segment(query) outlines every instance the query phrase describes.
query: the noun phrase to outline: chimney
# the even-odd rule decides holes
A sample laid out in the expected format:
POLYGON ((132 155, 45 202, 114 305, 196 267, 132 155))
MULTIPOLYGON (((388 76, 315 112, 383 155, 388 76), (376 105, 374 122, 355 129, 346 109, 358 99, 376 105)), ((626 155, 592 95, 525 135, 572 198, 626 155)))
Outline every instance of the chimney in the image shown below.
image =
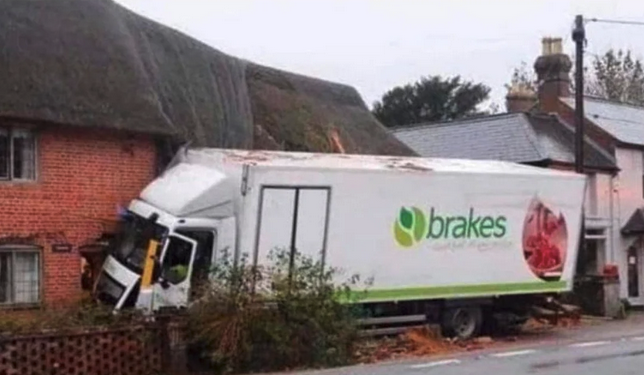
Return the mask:
POLYGON ((529 112, 534 106, 537 102, 537 96, 535 92, 530 88, 527 85, 519 83, 520 84, 515 84, 509 88, 508 93, 506 96, 506 106, 507 112, 513 113, 522 112, 529 112))
POLYGON ((572 66, 572 62, 568 55, 563 53, 562 38, 551 38, 547 37, 542 39, 542 53, 535 62, 534 67, 538 80, 538 98, 541 111, 548 112, 557 112, 558 104, 558 98, 571 96, 570 87, 571 83, 570 78, 570 73, 572 66))

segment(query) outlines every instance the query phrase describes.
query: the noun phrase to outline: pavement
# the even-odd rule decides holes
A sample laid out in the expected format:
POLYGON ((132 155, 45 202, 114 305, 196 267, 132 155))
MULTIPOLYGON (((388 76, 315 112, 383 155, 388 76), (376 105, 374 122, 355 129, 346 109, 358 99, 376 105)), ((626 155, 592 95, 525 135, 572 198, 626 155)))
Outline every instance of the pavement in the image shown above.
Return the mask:
POLYGON ((631 314, 628 319, 619 321, 606 321, 569 329, 559 329, 519 338, 515 343, 501 343, 490 348, 478 351, 404 360, 315 371, 297 372, 293 374, 312 375, 413 375, 429 374, 452 375, 488 374, 501 375, 534 374, 554 375, 559 374, 573 375, 606 374, 615 375, 638 374, 644 373, 644 313, 631 314))

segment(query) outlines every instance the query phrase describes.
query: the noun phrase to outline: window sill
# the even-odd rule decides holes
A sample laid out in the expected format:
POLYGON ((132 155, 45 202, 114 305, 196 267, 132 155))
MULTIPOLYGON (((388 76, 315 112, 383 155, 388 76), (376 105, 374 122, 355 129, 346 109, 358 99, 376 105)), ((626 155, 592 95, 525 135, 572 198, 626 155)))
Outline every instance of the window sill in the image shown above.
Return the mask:
POLYGON ((4 180, 0 179, 0 187, 5 186, 15 186, 13 185, 20 186, 24 186, 37 185, 39 181, 37 180, 22 180, 18 179, 10 180, 4 180))
POLYGON ((41 308, 42 304, 39 302, 35 303, 0 303, 0 311, 23 311, 36 310, 41 308))

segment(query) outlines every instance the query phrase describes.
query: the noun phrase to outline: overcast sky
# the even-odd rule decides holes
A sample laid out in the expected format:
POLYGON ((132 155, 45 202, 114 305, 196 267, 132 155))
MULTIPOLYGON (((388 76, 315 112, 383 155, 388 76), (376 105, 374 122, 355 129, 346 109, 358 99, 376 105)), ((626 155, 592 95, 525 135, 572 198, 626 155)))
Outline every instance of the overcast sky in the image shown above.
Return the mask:
MULTIPOLYGON (((413 81, 424 75, 458 75, 492 86, 492 99, 501 105, 505 94, 504 85, 509 79, 513 67, 525 61, 531 65, 540 52, 540 39, 544 36, 563 37, 567 53, 573 50, 570 33, 575 14, 581 14, 589 18, 623 19, 644 21, 644 1, 628 0, 471 0, 432 1, 428 0, 218 0, 116 0, 134 11, 186 33, 224 52, 267 65, 351 85, 357 88, 369 105, 393 86, 413 81)), ((600 53, 611 47, 632 49, 639 58, 644 54, 644 27, 592 23, 587 25, 588 52, 600 53)))

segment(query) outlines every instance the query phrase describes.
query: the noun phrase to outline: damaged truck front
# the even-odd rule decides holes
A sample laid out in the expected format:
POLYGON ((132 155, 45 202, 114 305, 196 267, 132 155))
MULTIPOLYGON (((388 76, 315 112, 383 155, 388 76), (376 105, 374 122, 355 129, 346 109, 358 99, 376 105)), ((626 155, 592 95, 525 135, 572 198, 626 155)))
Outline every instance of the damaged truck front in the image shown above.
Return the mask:
POLYGON ((235 219, 233 212, 233 197, 227 178, 211 169, 194 165, 180 164, 152 183, 141 192, 140 199, 133 200, 123 216, 124 225, 105 261, 94 290, 95 299, 118 310, 133 307, 149 312, 167 308, 172 309, 185 307, 189 300, 191 288, 196 280, 207 280, 217 251, 234 251, 235 219))
POLYGON ((482 161, 202 149, 188 151, 183 159, 146 187, 127 209, 126 226, 105 263, 95 289, 96 298, 118 309, 134 307, 148 312, 188 306, 195 283, 208 280, 209 272, 223 253, 248 254, 255 264, 266 264, 270 250, 283 248, 322 260, 326 264, 374 280, 372 285, 360 302, 376 316, 425 315, 428 321, 440 323, 445 330, 465 338, 477 334, 482 326, 493 321, 520 324, 530 316, 529 306, 536 300, 572 291, 581 227, 585 177, 571 173, 492 161, 482 161))

